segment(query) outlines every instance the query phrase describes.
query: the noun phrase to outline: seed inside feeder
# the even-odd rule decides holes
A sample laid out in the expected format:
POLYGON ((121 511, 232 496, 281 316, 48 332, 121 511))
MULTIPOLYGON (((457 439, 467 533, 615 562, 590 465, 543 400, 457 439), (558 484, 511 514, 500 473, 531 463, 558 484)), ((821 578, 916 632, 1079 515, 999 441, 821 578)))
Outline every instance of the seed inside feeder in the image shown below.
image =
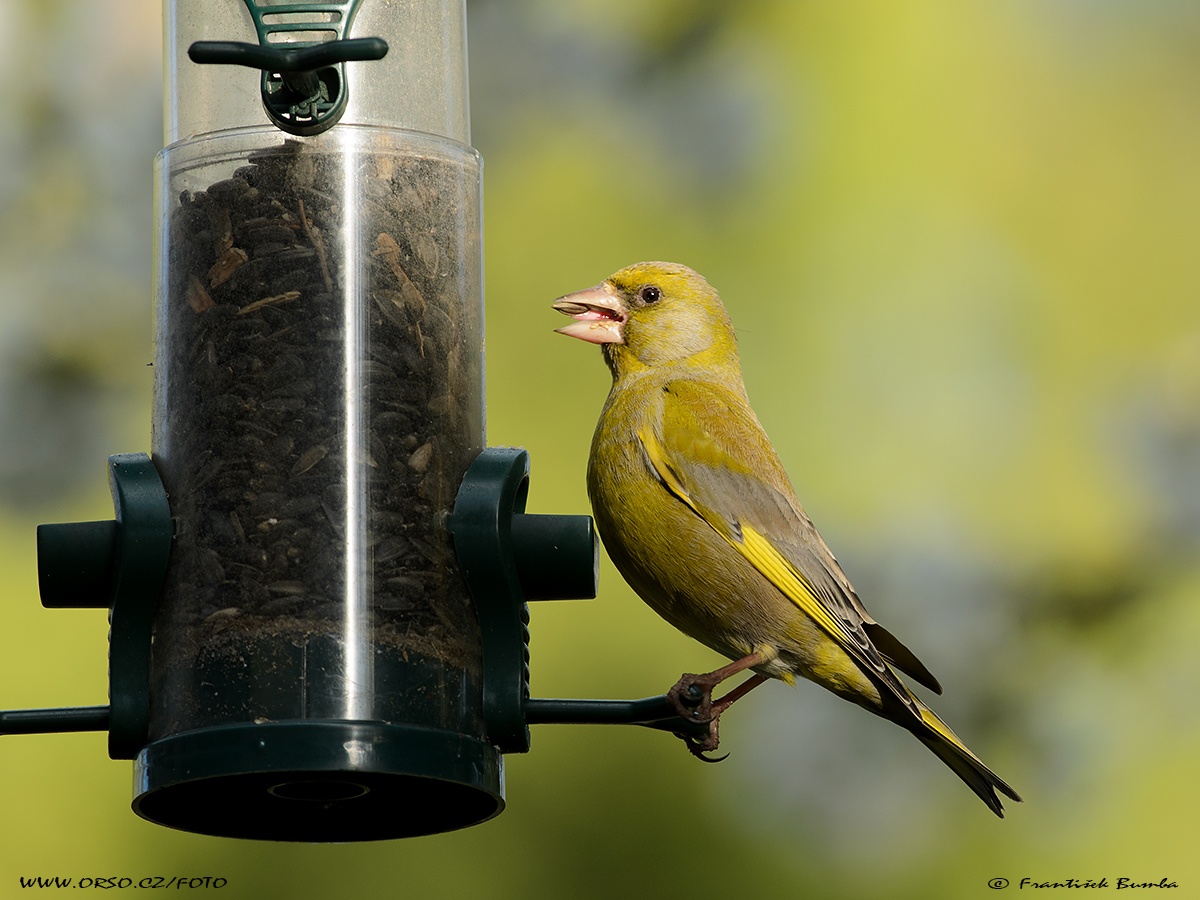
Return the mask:
POLYGON ((463 219, 477 207, 478 173, 473 157, 384 146, 362 153, 289 140, 235 159, 205 160, 172 166, 170 230, 159 297, 155 456, 170 496, 177 529, 166 593, 160 605, 153 659, 156 705, 152 738, 220 722, 340 716, 349 632, 368 637, 371 700, 375 719, 405 706, 404 721, 437 723, 454 720, 444 703, 477 702, 481 678, 478 626, 444 524, 465 470, 483 445, 477 224, 463 219), (366 596, 360 616, 347 598, 366 596))

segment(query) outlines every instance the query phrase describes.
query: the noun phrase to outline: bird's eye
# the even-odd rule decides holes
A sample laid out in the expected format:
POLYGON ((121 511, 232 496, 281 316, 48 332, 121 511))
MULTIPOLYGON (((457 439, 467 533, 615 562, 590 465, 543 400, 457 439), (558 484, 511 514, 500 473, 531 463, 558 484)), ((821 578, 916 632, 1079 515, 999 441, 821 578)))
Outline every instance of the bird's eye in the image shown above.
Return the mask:
POLYGON ((661 299, 662 293, 659 287, 652 285, 645 285, 639 291, 639 296, 642 301, 647 304, 651 304, 656 302, 661 299))

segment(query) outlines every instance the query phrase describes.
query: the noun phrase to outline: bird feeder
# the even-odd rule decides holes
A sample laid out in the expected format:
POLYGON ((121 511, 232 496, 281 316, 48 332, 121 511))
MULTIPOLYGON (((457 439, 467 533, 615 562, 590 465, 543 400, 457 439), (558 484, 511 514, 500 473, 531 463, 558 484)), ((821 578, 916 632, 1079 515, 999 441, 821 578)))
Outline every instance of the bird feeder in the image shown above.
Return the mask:
POLYGON ((530 699, 527 600, 595 596, 597 548, 589 517, 525 515, 529 462, 524 451, 485 447, 482 363, 481 160, 469 144, 463 0, 271 2, 267 0, 165 0, 165 147, 156 162, 156 332, 152 452, 110 458, 115 521, 41 526, 38 570, 44 605, 110 608, 110 705, 0 713, 0 733, 107 729, 110 756, 135 760, 135 812, 151 821, 185 830, 236 837, 315 841, 391 838, 449 830, 485 821, 503 809, 502 754, 529 749, 528 725, 540 722, 629 722, 688 731, 662 696, 634 702, 530 699))

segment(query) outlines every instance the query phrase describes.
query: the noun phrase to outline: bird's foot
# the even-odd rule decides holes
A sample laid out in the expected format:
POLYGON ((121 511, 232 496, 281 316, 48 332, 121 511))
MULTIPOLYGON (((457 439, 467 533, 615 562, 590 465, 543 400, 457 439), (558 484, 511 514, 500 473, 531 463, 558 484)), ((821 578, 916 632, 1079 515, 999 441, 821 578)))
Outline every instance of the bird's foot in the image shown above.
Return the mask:
POLYGON ((693 756, 705 762, 718 762, 729 756, 713 757, 707 755, 719 747, 718 723, 721 710, 713 707, 712 691, 721 679, 712 677, 714 673, 699 675, 687 673, 667 693, 668 700, 680 717, 695 723, 708 725, 707 733, 703 735, 677 733, 693 756))
POLYGON ((719 762, 729 755, 714 758, 704 755, 717 749, 719 744, 718 719, 733 703, 768 678, 757 673, 715 702, 712 695, 716 686, 734 674, 763 661, 763 653, 756 652, 719 669, 705 674, 685 673, 666 695, 668 701, 679 716, 685 720, 700 725, 708 725, 707 735, 677 733, 694 756, 706 762, 719 762))

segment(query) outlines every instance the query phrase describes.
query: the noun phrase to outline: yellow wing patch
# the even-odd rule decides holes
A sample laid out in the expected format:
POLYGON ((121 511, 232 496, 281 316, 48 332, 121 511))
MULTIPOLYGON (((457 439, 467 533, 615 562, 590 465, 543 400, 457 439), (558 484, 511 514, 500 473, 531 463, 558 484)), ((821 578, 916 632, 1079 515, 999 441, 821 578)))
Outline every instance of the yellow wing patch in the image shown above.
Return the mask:
POLYGON ((763 574, 778 589, 812 619, 838 644, 848 649, 857 645, 842 622, 829 611, 816 594, 807 578, 778 551, 768 539, 744 523, 741 527, 742 542, 726 539, 763 574))

